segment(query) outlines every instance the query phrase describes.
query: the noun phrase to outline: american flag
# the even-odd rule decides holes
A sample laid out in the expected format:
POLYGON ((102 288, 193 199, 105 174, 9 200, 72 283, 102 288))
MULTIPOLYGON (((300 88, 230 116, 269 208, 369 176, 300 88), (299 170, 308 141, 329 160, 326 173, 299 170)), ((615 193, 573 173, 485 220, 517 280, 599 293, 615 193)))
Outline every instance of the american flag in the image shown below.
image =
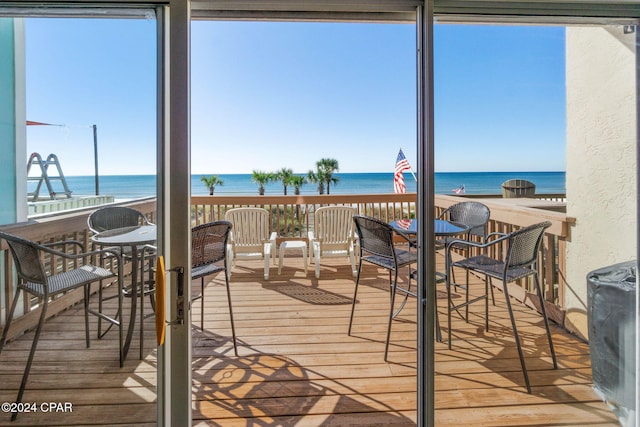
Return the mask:
POLYGON ((406 230, 408 230, 411 225, 412 221, 409 219, 400 219, 402 220, 397 220, 396 223, 399 228, 406 230))
POLYGON ((394 193, 406 193, 406 187, 404 181, 403 172, 412 170, 402 150, 400 148, 397 159, 395 167, 394 180, 394 193))

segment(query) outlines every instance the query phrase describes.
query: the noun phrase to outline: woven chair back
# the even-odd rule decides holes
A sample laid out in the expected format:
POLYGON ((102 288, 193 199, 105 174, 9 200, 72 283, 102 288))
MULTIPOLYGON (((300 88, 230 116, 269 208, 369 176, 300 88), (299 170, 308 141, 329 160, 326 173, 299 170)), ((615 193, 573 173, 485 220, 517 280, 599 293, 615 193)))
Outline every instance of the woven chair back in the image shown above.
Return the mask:
POLYGON ((393 230, 390 225, 377 219, 361 215, 356 215, 352 217, 356 226, 356 230, 358 234, 361 251, 393 260, 395 259, 395 255, 393 241, 393 230))
POLYGON ((490 216, 490 209, 485 205, 479 202, 468 201, 455 204, 446 209, 443 213, 450 221, 463 224, 470 227, 470 234, 482 237, 484 238, 487 233, 487 226, 490 216))
POLYGON ((149 222, 145 216, 140 212, 132 208, 116 206, 111 206, 107 207, 101 208, 90 214, 87 220, 89 229, 96 234, 106 230, 149 224, 149 222))
POLYGON ((14 261, 17 273, 20 278, 26 282, 32 282, 44 285, 47 285, 47 276, 40 255, 39 245, 37 243, 12 235, 8 233, 0 232, 0 238, 5 239, 9 245, 14 261))
POLYGON ((551 222, 547 221, 529 226, 516 231, 510 234, 508 241, 508 246, 507 257, 505 263, 508 268, 513 268, 529 266, 536 261, 544 233, 547 228, 551 226, 551 222))
POLYGON ((229 233, 232 227, 231 222, 225 221, 216 221, 210 223, 202 224, 192 228, 192 266, 195 267, 215 263, 224 259, 226 255, 226 249, 229 233))

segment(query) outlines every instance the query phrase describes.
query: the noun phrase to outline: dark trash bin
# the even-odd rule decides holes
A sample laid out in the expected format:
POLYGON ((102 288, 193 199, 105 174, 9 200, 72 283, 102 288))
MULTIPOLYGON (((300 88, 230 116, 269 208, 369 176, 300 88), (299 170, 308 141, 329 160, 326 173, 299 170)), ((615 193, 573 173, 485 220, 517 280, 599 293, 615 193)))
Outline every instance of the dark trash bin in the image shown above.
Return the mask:
POLYGON ((635 340, 636 336, 635 323, 636 281, 637 261, 630 261, 609 266, 590 272, 587 276, 588 317, 589 341, 594 389, 610 404, 614 406, 623 425, 633 425, 635 418, 635 340))

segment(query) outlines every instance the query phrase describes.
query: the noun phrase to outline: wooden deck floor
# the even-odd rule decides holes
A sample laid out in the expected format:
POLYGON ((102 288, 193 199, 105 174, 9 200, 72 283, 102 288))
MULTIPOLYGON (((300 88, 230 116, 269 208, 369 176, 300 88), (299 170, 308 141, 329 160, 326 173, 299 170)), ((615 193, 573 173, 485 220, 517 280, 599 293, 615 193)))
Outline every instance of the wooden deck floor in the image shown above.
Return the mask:
MULTIPOLYGON (((408 426, 416 424, 416 384, 415 301, 411 299, 392 328, 390 362, 383 362, 388 296, 387 273, 366 266, 356 309, 353 337, 346 334, 354 282, 346 262, 330 259, 323 266, 320 280, 315 279, 311 268, 305 278, 301 258, 287 258, 281 275, 272 267, 270 281, 261 280, 260 262, 242 263, 233 269, 232 294, 240 357, 233 356, 230 327, 223 281, 216 277, 206 286, 205 331, 199 329, 199 302, 194 302, 193 357, 193 425, 236 426, 408 426)), ((436 343, 436 425, 497 426, 618 426, 616 418, 592 391, 588 345, 556 327, 552 331, 560 368, 553 371, 540 316, 516 304, 533 394, 526 392, 502 294, 496 291, 497 307, 490 307, 490 332, 485 332, 479 315, 482 303, 473 308, 469 324, 454 316, 452 351, 443 343, 436 343)), ((156 356, 152 318, 146 324, 144 359, 139 361, 137 337, 123 369, 118 366, 116 333, 110 332, 104 340, 93 339, 91 349, 84 348, 82 307, 75 307, 46 323, 23 402, 36 402, 37 412, 21 414, 11 425, 154 425, 156 420, 156 356), (44 412, 43 402, 70 402, 73 412, 44 412)), ((33 334, 28 334, 8 344, 0 355, 0 402, 13 402, 33 334)), ((442 325, 446 328, 445 299, 438 300, 442 325)), ((9 414, 1 413, 0 425, 9 425, 9 414)))

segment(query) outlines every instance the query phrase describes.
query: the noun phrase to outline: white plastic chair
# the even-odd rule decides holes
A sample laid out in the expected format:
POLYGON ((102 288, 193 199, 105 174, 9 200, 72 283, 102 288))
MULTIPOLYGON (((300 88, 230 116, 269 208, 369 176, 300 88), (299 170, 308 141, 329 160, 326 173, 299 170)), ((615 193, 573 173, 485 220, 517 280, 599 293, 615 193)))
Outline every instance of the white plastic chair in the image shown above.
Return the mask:
POLYGON ((273 257, 275 262, 275 250, 277 232, 269 232, 269 213, 266 209, 245 207, 247 208, 236 208, 226 211, 225 216, 225 220, 231 222, 233 227, 230 235, 228 247, 228 258, 234 266, 237 258, 252 259, 264 259, 264 278, 269 279, 269 258, 273 257))
POLYGON ((356 276, 357 272, 355 264, 355 253, 354 249, 355 241, 353 216, 356 212, 355 208, 344 206, 329 206, 319 208, 315 211, 314 230, 308 233, 311 251, 311 256, 315 263, 315 277, 320 278, 320 262, 322 257, 349 257, 353 276, 356 276))

